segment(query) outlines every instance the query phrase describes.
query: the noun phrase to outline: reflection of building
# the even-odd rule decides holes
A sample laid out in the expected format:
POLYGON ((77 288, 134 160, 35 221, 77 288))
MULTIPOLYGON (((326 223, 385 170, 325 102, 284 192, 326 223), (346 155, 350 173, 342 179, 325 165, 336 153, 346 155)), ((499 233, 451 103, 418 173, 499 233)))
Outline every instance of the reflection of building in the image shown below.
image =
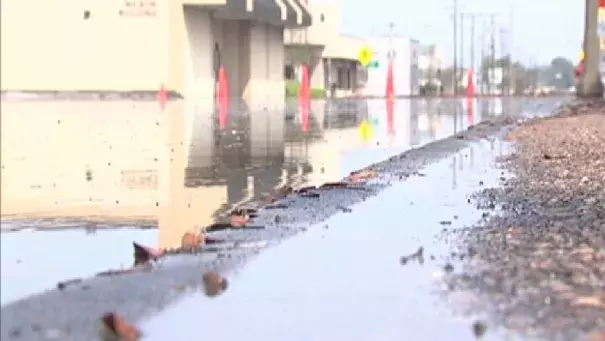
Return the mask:
POLYGON ((131 103, 126 110, 116 111, 116 102, 64 101, 18 101, 2 100, 1 149, 2 160, 1 195, 2 214, 24 214, 30 216, 57 217, 94 217, 98 219, 135 219, 154 220, 157 214, 158 191, 161 181, 160 171, 168 161, 168 117, 154 110, 158 103, 143 102, 131 103))
POLYGON ((285 118, 283 112, 265 110, 254 114, 251 119, 250 130, 251 149, 250 151, 251 163, 249 168, 254 180, 254 195, 259 196, 263 193, 267 193, 283 185, 282 169, 284 165, 285 159, 284 149, 285 147, 285 118))
POLYGON ((365 71, 358 62, 358 54, 365 43, 361 39, 340 34, 340 0, 323 1, 310 1, 307 6, 313 18, 313 24, 309 27, 286 29, 284 36, 286 45, 285 50, 286 65, 285 74, 286 78, 300 80, 300 65, 306 63, 310 65, 311 88, 331 90, 331 85, 335 84, 335 96, 348 96, 356 93, 365 81, 365 71))
POLYGON ((326 114, 324 115, 323 126, 324 129, 338 129, 356 127, 364 119, 368 119, 368 101, 364 100, 352 100, 345 99, 341 100, 327 101, 325 104, 326 109, 325 110, 326 114))
POLYGON ((412 145, 421 145, 435 139, 438 127, 438 121, 441 115, 440 104, 440 99, 429 98, 419 100, 418 113, 412 121, 412 145))

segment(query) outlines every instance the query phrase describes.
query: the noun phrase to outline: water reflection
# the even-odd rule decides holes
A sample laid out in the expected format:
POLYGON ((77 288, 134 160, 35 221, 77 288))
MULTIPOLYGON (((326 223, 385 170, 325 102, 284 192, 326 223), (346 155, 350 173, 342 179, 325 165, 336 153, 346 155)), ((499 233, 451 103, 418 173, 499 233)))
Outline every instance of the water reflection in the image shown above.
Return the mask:
POLYGON ((336 180, 352 170, 383 159, 412 147, 445 137, 463 129, 464 103, 452 100, 426 99, 419 100, 403 99, 390 104, 383 100, 347 100, 312 103, 309 117, 302 117, 296 104, 287 106, 285 110, 262 110, 251 112, 247 109, 232 105, 227 120, 193 102, 170 102, 162 114, 155 103, 95 102, 3 102, 2 147, 2 214, 44 217, 68 217, 114 221, 122 219, 158 221, 160 247, 173 247, 179 244, 181 236, 186 232, 211 223, 232 207, 246 204, 265 193, 285 185, 298 186, 336 180), (364 120, 372 122, 373 134, 368 142, 359 137, 358 126, 364 120))

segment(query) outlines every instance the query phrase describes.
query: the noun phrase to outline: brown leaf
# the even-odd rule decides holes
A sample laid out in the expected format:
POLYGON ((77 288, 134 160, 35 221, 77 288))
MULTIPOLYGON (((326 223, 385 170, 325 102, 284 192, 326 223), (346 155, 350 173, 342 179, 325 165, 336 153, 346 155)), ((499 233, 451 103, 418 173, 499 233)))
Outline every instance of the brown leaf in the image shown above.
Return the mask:
POLYGON ((230 218, 230 224, 233 226, 243 226, 247 224, 250 220, 250 218, 246 216, 238 215, 232 215, 230 218))
POLYGON ((214 297, 219 295, 227 289, 228 285, 228 281, 218 273, 214 271, 209 271, 203 274, 203 281, 205 294, 210 297, 214 297))
POLYGON ((181 242, 181 247, 184 249, 193 249, 201 247, 204 244, 205 240, 205 236, 203 233, 197 234, 190 232, 188 232, 183 235, 181 242))
POLYGON ((350 174, 347 178, 348 180, 357 181, 363 181, 371 179, 378 177, 379 173, 375 171, 363 170, 362 171, 354 172, 350 173, 350 174))
POLYGON ((111 312, 106 314, 101 317, 101 339, 104 341, 114 340, 125 341, 137 341, 141 339, 141 332, 134 326, 128 322, 122 317, 115 313, 111 312))

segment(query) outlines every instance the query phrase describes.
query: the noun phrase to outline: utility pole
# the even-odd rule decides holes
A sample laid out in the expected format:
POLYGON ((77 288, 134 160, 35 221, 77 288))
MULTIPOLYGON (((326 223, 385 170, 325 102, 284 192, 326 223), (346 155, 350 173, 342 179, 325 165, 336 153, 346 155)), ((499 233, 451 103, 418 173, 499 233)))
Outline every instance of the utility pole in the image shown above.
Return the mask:
POLYGON ((453 17, 453 91, 456 96, 458 92, 457 89, 458 71, 457 58, 458 60, 457 51, 457 41, 458 31, 457 33, 458 25, 458 0, 453 0, 454 4, 453 17))
POLYGON ((490 43, 490 67, 488 71, 489 78, 488 89, 489 93, 492 94, 492 84, 495 73, 495 32, 496 28, 495 23, 495 14, 491 14, 490 17, 491 32, 490 43))
POLYGON ((510 61, 509 63, 508 78, 509 80, 508 84, 509 90, 509 95, 513 95, 516 91, 515 87, 516 83, 515 79, 515 72, 513 62, 514 40, 513 36, 514 28, 514 5, 512 0, 510 5, 509 28, 509 57, 510 61))
MULTIPOLYGON (((506 40, 505 38, 507 33, 506 32, 504 28, 499 29, 500 49, 500 60, 505 61, 506 61, 506 57, 508 56, 508 48, 506 45, 506 40)), ((501 94, 505 96, 505 91, 507 91, 507 87, 503 86, 505 85, 504 80, 508 79, 508 75, 509 65, 502 65, 502 73, 501 94)))
POLYGON ((485 54, 485 43, 486 39, 485 32, 485 23, 482 21, 481 23, 482 25, 480 37, 481 50, 480 53, 480 61, 479 66, 481 78, 481 85, 480 83, 481 94, 485 94, 485 85, 486 77, 484 73, 485 69, 484 64, 486 55, 485 54))
POLYGON ((598 20, 599 0, 585 0, 585 30, 584 35, 585 57, 585 66, 582 80, 581 95, 585 97, 603 97, 603 86, 600 75, 599 68, 600 50, 598 32, 598 20))
POLYGON ((464 78, 464 67, 465 69, 464 62, 464 36, 465 26, 464 28, 465 17, 469 16, 470 14, 472 17, 472 14, 466 13, 460 13, 460 76, 464 78))
POLYGON ((475 66, 475 21, 476 17, 473 13, 470 18, 471 20, 471 25, 470 32, 471 30, 470 53, 470 57, 471 61, 470 62, 470 66, 476 73, 475 66))
MULTIPOLYGON (((498 14, 496 13, 460 13, 461 17, 470 19, 470 67, 474 69, 475 73, 481 80, 478 84, 480 93, 484 94, 487 90, 491 89, 491 83, 493 76, 493 68, 496 58, 495 43, 496 35, 495 31, 496 29, 495 20, 498 14), (480 43, 480 56, 479 65, 475 62, 476 54, 476 47, 477 37, 480 43), (491 34, 485 33, 490 30, 485 21, 485 18, 491 18, 491 34), (480 35, 476 37, 476 29, 477 19, 480 19, 479 24, 479 29, 480 35)), ((464 59, 464 54, 462 54, 461 59, 464 59)))

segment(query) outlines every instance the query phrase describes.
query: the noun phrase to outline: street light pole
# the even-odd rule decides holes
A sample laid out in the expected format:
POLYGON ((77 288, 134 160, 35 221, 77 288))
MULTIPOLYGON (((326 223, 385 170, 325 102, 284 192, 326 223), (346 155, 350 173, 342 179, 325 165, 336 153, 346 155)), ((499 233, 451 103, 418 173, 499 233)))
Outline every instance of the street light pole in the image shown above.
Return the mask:
POLYGON ((491 34, 490 41, 490 67, 488 70, 488 77, 489 81, 488 86, 488 93, 492 94, 493 90, 492 86, 495 74, 495 62, 496 58, 495 53, 496 53, 495 48, 496 29, 495 20, 495 14, 491 14, 490 17, 491 34))

